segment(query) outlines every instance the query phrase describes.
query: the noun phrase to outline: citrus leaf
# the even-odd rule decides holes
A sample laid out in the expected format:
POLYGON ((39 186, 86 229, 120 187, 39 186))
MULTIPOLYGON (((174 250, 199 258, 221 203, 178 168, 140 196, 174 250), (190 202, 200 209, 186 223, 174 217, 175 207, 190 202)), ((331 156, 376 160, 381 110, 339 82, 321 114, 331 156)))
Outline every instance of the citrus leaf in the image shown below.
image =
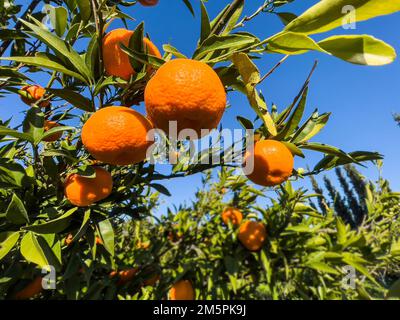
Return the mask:
POLYGON ((69 131, 73 131, 77 129, 75 127, 65 126, 57 126, 45 132, 42 137, 41 140, 43 140, 52 135, 59 132, 69 131))
POLYGON ((110 220, 104 220, 99 223, 98 222, 98 227, 99 233, 103 242, 104 246, 109 253, 113 256, 114 254, 114 231, 111 223, 110 220))
POLYGON ((15 232, 10 235, 3 241, 0 244, 0 261, 11 251, 18 241, 20 237, 20 233, 19 232, 15 232))
POLYGON ((32 143, 34 142, 33 137, 28 134, 19 132, 17 131, 6 127, 0 126, 0 135, 5 136, 11 136, 15 138, 20 139, 31 142, 32 143))
POLYGON ((42 268, 49 265, 49 262, 44 252, 35 235, 31 232, 27 232, 24 236, 21 241, 20 250, 22 255, 26 260, 35 264, 42 268))
POLYGON ((210 22, 208 13, 203 1, 200 1, 201 9, 201 24, 200 43, 201 43, 206 39, 207 39, 210 34, 211 30, 210 22))
POLYGON ((12 197, 11 201, 6 211, 6 216, 7 220, 8 220, 14 224, 20 225, 22 224, 29 223, 29 218, 27 212, 23 203, 21 199, 14 193, 12 197))
POLYGON ((324 51, 314 40, 310 38, 306 35, 297 33, 289 32, 284 32, 272 37, 267 43, 266 51, 271 52, 292 55, 301 54, 310 50, 320 51, 324 51))
POLYGON ((33 141, 35 145, 40 142, 42 135, 43 137, 44 130, 43 125, 44 127, 44 114, 39 107, 32 107, 27 111, 26 116, 23 122, 23 129, 24 133, 29 134, 33 139, 33 141))
POLYGON ((396 0, 322 0, 292 21, 286 26, 285 31, 290 31, 299 33, 314 34, 328 31, 343 25, 346 18, 343 11, 343 8, 352 6, 356 9, 353 14, 357 22, 358 21, 364 21, 376 17, 389 14, 400 11, 400 2, 396 0))
POLYGON ((325 113, 319 116, 317 111, 314 111, 312 115, 306 121, 296 132, 290 141, 297 144, 305 142, 309 140, 317 134, 324 128, 328 121, 331 113, 325 113))
POLYGON ((47 30, 33 24, 20 19, 21 23, 33 31, 28 33, 34 37, 40 40, 52 49, 58 57, 69 63, 69 66, 83 76, 86 80, 90 82, 91 78, 91 72, 87 67, 84 60, 82 58, 70 45, 47 30))
POLYGON ((78 93, 72 90, 64 88, 62 89, 56 89, 46 88, 49 92, 63 99, 68 102, 75 107, 88 112, 92 112, 95 111, 95 108, 92 101, 78 93))
POLYGON ((378 66, 389 64, 393 62, 396 58, 396 52, 393 47, 380 40, 368 35, 341 35, 339 36, 333 36, 318 42, 319 46, 334 56, 351 63, 363 65, 378 66))
POLYGON ((42 234, 49 234, 58 233, 62 231, 69 226, 69 223, 72 217, 71 217, 74 212, 79 208, 75 207, 67 211, 67 212, 56 219, 40 224, 33 225, 21 228, 23 229, 31 231, 42 234))
POLYGON ((80 80, 85 83, 88 81, 78 73, 71 70, 66 67, 53 59, 51 59, 48 57, 39 56, 33 57, 28 57, 14 56, 12 57, 0 57, 0 61, 1 60, 13 61, 23 63, 28 65, 37 66, 41 67, 60 72, 80 80))

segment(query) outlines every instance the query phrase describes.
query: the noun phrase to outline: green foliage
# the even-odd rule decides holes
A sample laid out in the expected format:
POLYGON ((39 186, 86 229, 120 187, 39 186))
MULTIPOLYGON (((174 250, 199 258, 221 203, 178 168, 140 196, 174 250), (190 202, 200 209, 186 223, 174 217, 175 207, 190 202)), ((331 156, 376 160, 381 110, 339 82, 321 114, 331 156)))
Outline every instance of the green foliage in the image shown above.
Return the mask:
MULTIPOLYGON (((343 197, 327 182, 332 201, 319 197, 320 210, 309 201, 312 196, 302 189, 294 190, 290 182, 273 190, 259 190, 252 187, 224 156, 223 148, 211 146, 195 155, 199 159, 216 155, 222 160, 217 164, 187 163, 188 155, 183 153, 169 173, 160 174, 157 167, 146 161, 135 165, 119 167, 104 165, 113 176, 114 188, 109 197, 88 207, 74 207, 63 195, 63 185, 68 174, 77 173, 93 179, 95 162, 83 147, 79 130, 92 113, 102 107, 115 104, 131 106, 143 102, 143 90, 151 76, 148 66, 155 70, 167 61, 184 56, 173 44, 164 44, 164 56, 160 58, 149 55, 143 45, 145 26, 140 21, 127 46, 120 46, 131 58, 131 64, 137 72, 128 81, 106 75, 103 64, 102 39, 111 21, 118 19, 125 23, 133 18, 123 12, 123 7, 136 5, 136 1, 85 1, 32 1, 23 13, 10 1, 2 1, 8 6, 0 6, 0 60, 0 97, 8 93, 27 97, 21 87, 31 83, 36 72, 48 79, 45 96, 28 108, 22 123, 14 127, 9 120, 0 122, 0 299, 10 299, 30 280, 52 265, 57 273, 57 289, 40 294, 41 299, 142 299, 165 298, 172 284, 182 278, 191 279, 196 289, 196 296, 203 299, 286 298, 301 299, 376 298, 397 297, 399 272, 398 195, 389 190, 387 182, 367 183, 365 188, 355 171, 347 171, 357 193, 356 197, 341 172, 337 171, 345 193, 343 197), (171 195, 161 181, 204 172, 204 185, 191 205, 181 206, 158 218, 151 213, 158 206, 158 194, 171 195), (248 252, 238 242, 236 228, 222 225, 220 214, 226 205, 238 207, 248 219, 258 219, 267 226, 268 240, 260 252, 248 252), (343 268, 350 264, 357 272, 356 290, 342 287, 343 268), (110 272, 138 268, 135 277, 123 285, 110 272), (61 125, 45 132, 44 120, 57 120, 61 125), (57 132, 63 132, 63 138, 50 144, 43 140, 57 132), (46 4, 49 26, 44 25, 44 14, 38 10, 40 4, 46 4), (258 201, 266 201, 266 191, 276 192, 268 205, 258 201), (218 167, 218 180, 212 181, 211 171, 218 167), (40 108, 40 102, 49 102, 49 107, 40 108), (161 280, 149 286, 155 275, 161 280), (63 125, 73 119, 74 127, 63 125)), ((244 0, 234 0, 215 17, 208 15, 206 1, 200 3, 200 35, 191 58, 203 61, 215 69, 227 90, 245 93, 256 119, 247 119, 237 114, 238 123, 262 139, 275 139, 284 142, 295 156, 305 157, 305 151, 320 152, 324 157, 311 171, 294 170, 292 180, 301 179, 342 165, 382 159, 380 153, 364 151, 346 152, 337 147, 311 141, 327 124, 330 113, 306 115, 307 99, 314 67, 289 106, 282 108, 268 105, 258 86, 290 56, 313 50, 332 55, 352 63, 378 65, 390 63, 396 58, 393 47, 369 35, 335 36, 316 42, 309 36, 338 27, 338 1, 323 0, 298 17, 288 12, 278 12, 288 1, 267 1, 250 16, 244 15, 244 0), (278 15, 284 24, 282 32, 261 39, 245 30, 247 23, 263 13, 278 15), (265 53, 287 54, 274 69, 262 76, 255 62, 265 53)), ((360 21, 400 10, 396 4, 377 5, 377 0, 346 1, 356 6, 360 21)), ((193 15, 192 1, 183 0, 185 5, 193 15)), ((177 152, 185 149, 186 143, 180 141, 177 152)), ((314 180, 316 191, 323 193, 314 180)))

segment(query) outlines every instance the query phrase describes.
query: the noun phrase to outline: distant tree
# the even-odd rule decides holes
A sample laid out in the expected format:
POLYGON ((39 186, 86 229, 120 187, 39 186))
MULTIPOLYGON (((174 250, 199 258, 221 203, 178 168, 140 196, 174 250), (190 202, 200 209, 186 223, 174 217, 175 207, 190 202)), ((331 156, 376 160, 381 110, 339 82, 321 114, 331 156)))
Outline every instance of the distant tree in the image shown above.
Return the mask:
POLYGON ((394 117, 395 122, 396 121, 399 126, 400 126, 400 114, 395 114, 394 117))
POLYGON ((352 226, 352 228, 356 228, 361 225, 367 213, 366 200, 366 193, 367 181, 358 171, 353 165, 347 165, 342 168, 336 168, 335 171, 341 190, 339 191, 335 186, 331 179, 325 176, 323 179, 325 189, 328 195, 325 196, 323 188, 319 186, 317 180, 313 177, 310 178, 314 192, 320 196, 318 199, 318 206, 321 211, 325 213, 328 206, 333 207, 337 215, 341 217, 344 221, 352 226))

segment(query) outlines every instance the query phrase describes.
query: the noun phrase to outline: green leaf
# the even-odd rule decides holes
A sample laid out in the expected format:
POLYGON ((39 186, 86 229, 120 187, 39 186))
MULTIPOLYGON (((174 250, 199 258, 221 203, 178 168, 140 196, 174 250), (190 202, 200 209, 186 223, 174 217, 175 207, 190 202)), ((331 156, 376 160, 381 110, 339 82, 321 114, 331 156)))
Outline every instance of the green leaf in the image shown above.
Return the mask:
POLYGON ((354 18, 358 21, 364 21, 376 17, 384 15, 391 14, 400 10, 400 2, 396 0, 322 0, 295 19, 286 26, 285 30, 299 33, 312 34, 324 32, 328 31, 346 24, 347 20, 343 9, 349 6, 353 6, 356 10, 354 13, 354 18))
POLYGON ((171 194, 166 187, 160 184, 154 183, 149 185, 151 186, 151 187, 155 189, 159 192, 165 195, 170 196, 171 196, 171 194))
POLYGON ((210 34, 211 30, 210 21, 208 13, 203 1, 200 1, 201 11, 201 27, 200 40, 200 44, 206 39, 207 39, 210 34))
POLYGON ((195 15, 194 10, 192 5, 189 0, 183 0, 184 3, 189 10, 194 17, 195 15))
POLYGON ((80 80, 85 83, 88 81, 78 73, 61 64, 50 56, 44 57, 45 56, 26 57, 22 57, 14 56, 12 57, 0 57, 0 61, 1 60, 13 61, 23 63, 29 65, 41 67, 60 72, 80 80))
POLYGON ((23 129, 24 133, 29 134, 33 139, 33 141, 35 145, 40 142, 44 132, 44 114, 39 107, 31 107, 27 112, 26 116, 23 122, 23 129))
POLYGON ((70 45, 47 30, 30 23, 23 20, 20 20, 25 26, 32 30, 32 32, 28 32, 29 34, 45 43, 54 51, 56 55, 68 64, 70 68, 74 69, 88 81, 90 82, 92 78, 90 70, 87 67, 84 60, 82 58, 70 45))
POLYGON ((320 272, 325 273, 333 274, 336 275, 340 275, 340 272, 335 269, 327 264, 322 262, 311 262, 306 264, 306 267, 308 267, 320 272))
POLYGON ((72 214, 75 213, 78 208, 76 207, 67 211, 67 212, 56 219, 40 224, 33 225, 21 228, 23 229, 31 231, 42 234, 51 234, 58 233, 62 231, 68 227, 71 219, 72 219, 72 214))
POLYGON ((131 57, 142 63, 150 66, 157 69, 165 63, 165 60, 162 59, 152 55, 139 52, 127 47, 121 43, 120 42, 120 46, 122 50, 122 51, 126 53, 131 57))
POLYGON ((334 56, 351 63, 363 65, 378 66, 389 64, 393 62, 396 58, 396 52, 393 47, 380 40, 368 35, 342 35, 340 36, 333 36, 318 42, 319 46, 334 56))
POLYGON ((33 232, 27 232, 24 236, 21 241, 20 250, 23 257, 29 262, 36 264, 42 268, 46 266, 50 265, 48 258, 47 258, 41 243, 39 244, 38 240, 33 232))
POLYGON ((229 33, 233 28, 237 22, 243 10, 245 0, 236 0, 226 6, 217 16, 211 23, 211 29, 212 27, 211 34, 221 34, 225 35, 229 33))
POLYGON ((20 237, 20 233, 19 232, 15 232, 10 235, 3 241, 0 244, 0 261, 11 251, 18 241, 20 237))
POLYGON ((114 256, 114 231, 111 223, 110 220, 104 220, 99 223, 98 224, 98 228, 100 236, 107 251, 113 256, 114 256))
POLYGON ((319 116, 317 111, 314 111, 310 118, 298 129, 290 141, 297 144, 305 142, 309 140, 317 134, 324 128, 328 121, 331 113, 325 113, 319 116))
POLYGON ((14 193, 12 197, 11 201, 7 208, 6 212, 6 216, 7 220, 8 220, 14 224, 20 225, 22 224, 29 223, 29 218, 27 212, 23 203, 21 199, 14 193))
POLYGON ((88 47, 85 56, 85 62, 91 72, 93 79, 95 74, 96 69, 96 65, 98 61, 99 57, 98 56, 99 50, 99 46, 98 39, 96 34, 94 34, 88 45, 88 47))
POLYGON ((82 219, 82 223, 77 233, 74 235, 73 240, 74 241, 76 241, 80 239, 83 235, 85 233, 90 221, 91 210, 89 209, 85 211, 83 221, 82 219))
POLYGON ((79 11, 81 18, 84 22, 87 22, 90 18, 92 13, 91 10, 90 0, 80 0, 75 2, 78 4, 79 11))
POLYGON ((3 136, 11 136, 15 138, 24 140, 33 143, 34 141, 33 137, 28 134, 19 132, 17 131, 6 127, 0 126, 0 135, 3 136))
POLYGON ((52 135, 59 132, 69 131, 73 131, 77 129, 75 127, 65 126, 57 126, 45 132, 41 138, 41 140, 43 140, 52 135))
POLYGON ((306 88, 303 92, 301 98, 299 102, 294 110, 283 128, 278 134, 276 138, 277 140, 281 140, 286 138, 290 136, 296 129, 298 126, 303 116, 306 104, 308 92, 308 87, 306 87, 306 88))
POLYGON ((228 50, 228 52, 233 52, 244 48, 254 44, 259 40, 252 36, 245 34, 232 34, 230 35, 220 36, 216 35, 212 35, 204 41, 201 45, 195 52, 192 59, 200 60, 205 57, 208 53, 212 53, 219 50, 228 50))
POLYGON ((400 279, 399 279, 393 283, 390 287, 388 292, 387 293, 386 297, 389 298, 400 298, 400 279))
POLYGON ((246 129, 254 129, 253 122, 246 118, 244 117, 238 116, 236 117, 238 122, 246 129))
MULTIPOLYGON (((129 48, 133 50, 134 52, 143 53, 145 52, 144 47, 143 41, 144 33, 144 23, 142 22, 137 26, 129 40, 129 48)), ((131 66, 136 72, 140 72, 141 71, 143 67, 143 63, 131 56, 129 56, 131 66)))
POLYGON ((283 32, 285 33, 280 33, 272 37, 267 43, 266 51, 290 55, 301 54, 310 50, 323 51, 317 43, 306 35, 297 33, 289 32, 283 32))
POLYGON ((0 81, 2 81, 6 79, 13 78, 21 79, 26 80, 31 80, 27 76, 22 73, 18 72, 17 70, 13 68, 5 67, 0 66, 0 81))
POLYGON ((32 183, 28 177, 25 169, 21 164, 15 163, 8 159, 4 159, 0 158, 0 188, 17 188, 28 185, 32 183))
POLYGON ((61 38, 65 31, 67 26, 68 12, 66 8, 59 6, 60 7, 55 7, 51 5, 47 4, 44 7, 44 8, 50 18, 50 21, 56 33, 61 38))
POLYGON ((298 148, 295 144, 285 141, 279 141, 282 143, 290 150, 293 155, 296 155, 302 158, 305 158, 305 156, 300 148, 298 148))
POLYGON ((241 1, 237 1, 235 7, 231 6, 231 9, 227 15, 228 16, 224 19, 227 21, 223 31, 221 34, 226 35, 230 33, 234 28, 239 20, 242 14, 244 7, 244 5, 245 1, 243 0, 241 1))
POLYGON ((163 46, 163 50, 167 53, 169 53, 173 55, 178 58, 188 59, 187 58, 187 56, 186 56, 180 52, 179 51, 179 50, 172 46, 168 44, 164 44, 163 46))
POLYGON ((347 240, 347 235, 346 226, 341 219, 342 218, 337 217, 336 219, 337 233, 337 238, 338 244, 343 245, 347 240))
POLYGON ((78 93, 72 90, 64 88, 62 89, 53 89, 49 88, 45 90, 47 90, 51 93, 63 99, 68 102, 75 107, 88 112, 92 112, 95 111, 95 108, 92 101, 78 93))
POLYGON ((292 13, 287 12, 283 12, 277 13, 275 11, 275 13, 279 18, 281 21, 285 26, 298 17, 296 15, 292 13))
POLYGON ((303 144, 299 146, 300 148, 305 149, 311 150, 324 153, 327 154, 337 156, 340 158, 346 159, 350 161, 355 162, 353 158, 348 154, 341 150, 335 147, 329 145, 317 143, 308 142, 303 144))

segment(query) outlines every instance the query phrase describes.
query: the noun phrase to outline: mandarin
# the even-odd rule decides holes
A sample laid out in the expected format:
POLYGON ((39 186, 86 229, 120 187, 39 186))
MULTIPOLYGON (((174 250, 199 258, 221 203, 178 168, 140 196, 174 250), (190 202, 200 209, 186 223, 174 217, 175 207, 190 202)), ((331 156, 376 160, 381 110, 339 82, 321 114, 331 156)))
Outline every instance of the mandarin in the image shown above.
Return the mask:
MULTIPOLYGON (((226 107, 226 93, 223 84, 215 71, 205 63, 199 61, 187 59, 176 59, 168 62, 161 66, 155 74, 149 81, 145 89, 145 99, 146 111, 150 119, 156 127, 168 133, 169 127, 170 121, 176 121, 178 133, 184 129, 192 129, 199 135, 203 136, 200 129, 206 129, 210 130, 217 127, 221 119, 226 107)), ((172 132, 168 134, 171 136, 172 132)))
POLYGON ((124 107, 107 107, 99 110, 92 115, 84 125, 82 129, 82 141, 84 146, 94 158, 108 164, 121 165, 135 164, 144 160, 148 149, 153 143, 153 141, 147 141, 147 134, 152 128, 152 124, 143 116, 139 113, 131 109, 124 107))
POLYGON ((106 198, 110 195, 113 185, 112 177, 110 173, 104 169, 99 167, 95 167, 96 178, 85 177, 77 174, 72 174, 68 176, 65 182, 64 189, 64 193, 67 199, 73 204, 80 207, 88 206, 96 202, 106 198))
POLYGON ((262 186, 273 186, 281 184, 291 176, 294 165, 294 157, 288 148, 281 142, 274 140, 261 140, 256 142, 252 151, 246 153, 245 158, 245 164, 253 159, 254 159, 254 167, 251 173, 246 174, 249 179, 255 183, 262 186))

